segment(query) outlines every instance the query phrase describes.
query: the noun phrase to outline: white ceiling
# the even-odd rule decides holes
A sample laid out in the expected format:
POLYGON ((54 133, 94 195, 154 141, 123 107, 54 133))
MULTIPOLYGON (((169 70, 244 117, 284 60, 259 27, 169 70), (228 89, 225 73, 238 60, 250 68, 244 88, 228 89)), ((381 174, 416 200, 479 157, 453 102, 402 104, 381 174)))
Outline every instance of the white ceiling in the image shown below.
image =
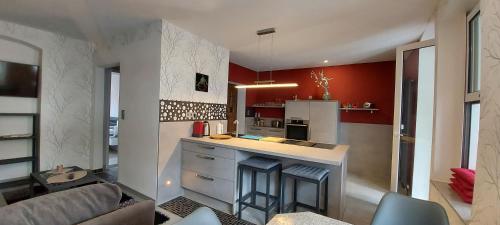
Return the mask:
MULTIPOLYGON (((101 46, 106 46, 110 35, 162 18, 211 41, 231 49, 231 61, 255 70, 298 68, 322 65, 323 59, 329 59, 329 65, 347 64, 391 60, 395 59, 395 48, 400 45, 415 41, 420 37, 436 8, 438 0, 42 0, 0 0, 0 19, 63 33, 77 38, 90 40, 101 46), (266 36, 261 43, 262 54, 258 54, 256 30, 275 26, 277 32, 274 37, 274 60, 269 60, 270 38, 266 36)), ((101 64, 110 63, 105 53, 100 52, 101 64)))

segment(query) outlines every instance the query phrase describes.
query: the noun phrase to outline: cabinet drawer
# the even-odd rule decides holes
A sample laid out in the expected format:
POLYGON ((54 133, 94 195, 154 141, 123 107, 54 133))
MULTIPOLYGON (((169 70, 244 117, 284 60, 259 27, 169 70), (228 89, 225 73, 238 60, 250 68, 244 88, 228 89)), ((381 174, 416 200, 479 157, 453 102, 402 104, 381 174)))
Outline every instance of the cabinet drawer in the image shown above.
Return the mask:
POLYGON ((183 169, 181 177, 182 186, 188 189, 217 199, 228 203, 233 204, 234 202, 234 182, 219 178, 214 177, 207 175, 183 169))
POLYGON ((235 179, 235 161, 231 159, 223 158, 218 156, 214 156, 209 154, 205 154, 184 150, 182 153, 182 168, 212 176, 229 180, 234 181, 235 179))
POLYGON ((208 154, 213 156, 217 156, 230 159, 234 159, 235 158, 235 154, 234 150, 227 149, 207 144, 203 144, 184 141, 182 143, 182 149, 187 150, 203 154, 208 154))

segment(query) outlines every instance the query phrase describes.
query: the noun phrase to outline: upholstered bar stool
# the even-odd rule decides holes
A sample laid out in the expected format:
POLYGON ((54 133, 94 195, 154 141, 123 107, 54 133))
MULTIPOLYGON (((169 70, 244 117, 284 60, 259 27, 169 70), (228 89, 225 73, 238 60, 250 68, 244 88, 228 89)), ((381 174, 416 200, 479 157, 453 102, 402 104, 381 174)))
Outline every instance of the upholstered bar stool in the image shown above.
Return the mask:
MULTIPOLYGON (((270 194, 270 186, 271 182, 270 177, 271 173, 276 172, 280 177, 281 173, 281 163, 277 160, 267 158, 259 157, 253 157, 246 160, 240 161, 238 166, 239 178, 239 188, 238 215, 238 219, 241 219, 242 212, 243 206, 252 208, 264 211, 265 215, 265 223, 268 223, 270 211, 276 207, 277 211, 280 211, 279 207, 280 201, 280 191, 278 191, 278 195, 274 196, 270 194), (244 170, 250 170, 252 174, 251 185, 251 191, 243 196, 243 174, 244 170), (266 174, 266 192, 264 193, 257 191, 257 173, 262 173, 266 174), (261 196, 265 197, 265 204, 263 207, 256 204, 256 196, 261 196), (250 198, 250 203, 245 201, 250 198)), ((281 187, 278 183, 277 187, 281 187)))
POLYGON ((322 213, 326 215, 328 208, 328 178, 329 170, 321 168, 299 164, 295 164, 287 168, 282 171, 281 184, 281 206, 282 210, 281 212, 285 213, 289 211, 287 207, 285 210, 285 194, 286 178, 292 178, 294 182, 293 191, 293 200, 291 206, 294 212, 296 211, 298 206, 305 208, 314 210, 318 213, 322 213), (316 200, 316 206, 311 206, 297 201, 297 197, 298 181, 302 181, 312 183, 317 185, 316 200), (324 182, 325 189, 324 198, 324 207, 322 210, 320 206, 321 186, 324 182))

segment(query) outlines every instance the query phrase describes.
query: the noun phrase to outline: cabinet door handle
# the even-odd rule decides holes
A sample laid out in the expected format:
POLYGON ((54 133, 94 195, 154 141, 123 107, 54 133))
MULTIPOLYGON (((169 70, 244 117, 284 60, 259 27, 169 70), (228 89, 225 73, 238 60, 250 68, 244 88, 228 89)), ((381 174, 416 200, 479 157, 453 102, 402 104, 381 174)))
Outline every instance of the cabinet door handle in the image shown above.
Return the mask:
POLYGON ((263 129, 255 128, 250 128, 253 130, 261 130, 263 129))
POLYGON ((199 154, 195 156, 199 157, 198 158, 210 160, 214 160, 217 158, 213 157, 199 154))
POLYGON ((197 177, 204 180, 212 181, 213 183, 214 179, 214 178, 209 177, 198 174, 196 174, 196 178, 197 177))
POLYGON ((206 149, 209 149, 212 150, 216 148, 212 146, 199 145, 199 147, 206 149))
POLYGON ((268 130, 271 132, 282 132, 282 130, 268 130))

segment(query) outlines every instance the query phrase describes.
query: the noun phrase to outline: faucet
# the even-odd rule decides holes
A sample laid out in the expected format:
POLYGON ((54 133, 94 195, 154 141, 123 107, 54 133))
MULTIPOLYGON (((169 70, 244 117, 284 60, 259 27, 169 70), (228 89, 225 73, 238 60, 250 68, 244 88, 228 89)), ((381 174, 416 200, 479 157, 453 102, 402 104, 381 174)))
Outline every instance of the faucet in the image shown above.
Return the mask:
POLYGON ((240 121, 236 120, 232 123, 236 125, 235 133, 235 137, 238 138, 239 134, 239 122, 240 121))

